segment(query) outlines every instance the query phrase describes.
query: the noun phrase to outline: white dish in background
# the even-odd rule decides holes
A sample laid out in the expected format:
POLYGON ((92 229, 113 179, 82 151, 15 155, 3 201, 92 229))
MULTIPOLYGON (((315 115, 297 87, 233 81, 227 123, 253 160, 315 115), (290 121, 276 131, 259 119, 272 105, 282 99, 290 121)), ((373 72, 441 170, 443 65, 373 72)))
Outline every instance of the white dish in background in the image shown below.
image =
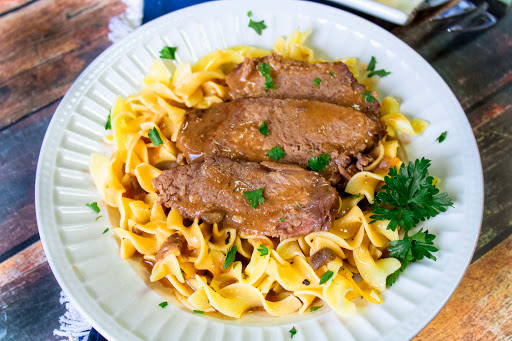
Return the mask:
POLYGON ((414 18, 416 14, 416 11, 426 0, 330 0, 331 2, 340 4, 368 14, 396 24, 401 25, 405 25, 411 22, 414 18))
POLYGON ((262 1, 256 2, 228 1, 207 3, 168 14, 145 25, 100 55, 78 78, 61 102, 50 124, 41 149, 36 180, 36 212, 41 239, 50 265, 59 283, 84 316, 109 340, 161 340, 172 339, 261 341, 266 340, 289 340, 292 325, 298 330, 293 340, 376 340, 381 339, 408 340, 419 332, 441 309, 458 285, 471 259, 479 232, 483 208, 483 181, 478 151, 472 131, 463 111, 449 88, 429 64, 405 44, 383 29, 359 17, 330 7, 304 1, 262 1), (195 315, 171 304, 164 309, 157 306, 164 299, 136 274, 141 265, 121 260, 112 232, 101 234, 109 224, 103 218, 95 222, 96 214, 84 204, 101 199, 93 184, 88 168, 90 154, 96 152, 107 154, 109 150, 101 141, 107 116, 116 95, 127 96, 138 91, 145 73, 163 45, 178 46, 178 61, 193 61, 215 49, 244 44, 270 48, 278 36, 291 34, 299 25, 302 30, 313 28, 310 44, 332 59, 354 55, 365 61, 376 55, 379 66, 393 73, 380 81, 379 93, 399 97, 404 114, 429 120, 431 125, 423 136, 412 138, 406 150, 412 159, 423 156, 432 160, 431 173, 442 179, 441 187, 454 199, 455 207, 421 225, 437 235, 435 243, 439 249, 437 262, 424 260, 409 266, 394 286, 384 291, 384 304, 361 307, 355 317, 343 319, 328 311, 277 318, 258 315, 246 315, 241 321, 223 321, 212 317, 195 315), (248 26, 247 10, 252 10, 254 20, 264 20, 268 27, 260 37, 248 26), (449 135, 441 145, 434 140, 446 129, 449 135))

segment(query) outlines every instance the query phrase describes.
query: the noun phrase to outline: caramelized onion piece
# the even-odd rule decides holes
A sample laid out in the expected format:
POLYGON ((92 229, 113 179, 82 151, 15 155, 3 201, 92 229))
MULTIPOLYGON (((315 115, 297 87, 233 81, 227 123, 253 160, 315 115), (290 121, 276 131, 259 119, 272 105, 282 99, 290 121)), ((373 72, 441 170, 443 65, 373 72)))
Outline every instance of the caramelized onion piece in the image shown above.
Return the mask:
POLYGON ((156 261, 160 261, 160 260, 164 259, 167 253, 172 251, 176 254, 179 254, 182 246, 182 239, 179 233, 175 233, 171 235, 167 238, 167 239, 162 245, 162 246, 156 255, 156 261))
POLYGON ((331 249, 327 248, 322 248, 313 254, 310 258, 310 263, 312 267, 315 271, 321 267, 322 266, 336 259, 336 255, 335 254, 331 249))

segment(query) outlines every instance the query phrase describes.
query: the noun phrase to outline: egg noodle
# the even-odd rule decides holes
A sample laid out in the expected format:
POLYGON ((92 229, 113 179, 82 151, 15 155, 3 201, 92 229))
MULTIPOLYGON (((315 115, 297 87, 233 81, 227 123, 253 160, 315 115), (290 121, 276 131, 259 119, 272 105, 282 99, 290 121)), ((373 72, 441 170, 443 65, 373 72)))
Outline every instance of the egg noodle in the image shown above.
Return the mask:
MULTIPOLYGON (((104 141, 113 146, 114 151, 111 157, 96 154, 92 156, 90 171, 107 207, 118 211, 119 221, 114 227, 114 233, 119 238, 121 258, 127 259, 137 254, 153 265, 149 280, 156 281, 166 278, 170 283, 178 300, 190 309, 211 312, 217 311, 229 317, 240 318, 246 311, 263 308, 269 315, 276 316, 306 312, 318 298, 337 313, 350 315, 356 312, 355 298, 362 298, 370 303, 379 304, 383 301, 380 294, 386 285, 386 277, 401 267, 400 260, 384 257, 389 241, 399 240, 399 232, 387 229, 388 220, 370 223, 371 211, 364 211, 357 205, 364 197, 371 204, 390 167, 399 166, 397 132, 413 135, 421 134, 429 123, 417 119, 410 121, 400 113, 398 101, 390 97, 383 98, 380 109, 381 120, 386 123, 388 135, 372 153, 374 161, 361 172, 354 175, 345 188, 347 196, 339 200, 341 218, 335 220, 331 229, 277 242, 266 237, 239 234, 236 229, 207 224, 198 219, 189 225, 175 208, 167 212, 158 202, 158 196, 151 181, 162 173, 157 164, 174 163, 179 153, 174 143, 186 114, 186 108, 206 108, 226 97, 228 89, 222 81, 235 65, 243 62, 245 57, 261 57, 276 52, 285 58, 315 63, 313 50, 304 44, 311 31, 301 32, 295 30, 289 38, 279 37, 272 51, 246 46, 240 46, 212 52, 193 65, 186 63, 174 64, 169 60, 155 60, 140 92, 126 98, 118 98, 111 112, 112 134, 104 136, 104 141), (308 262, 310 256, 322 248, 330 248, 337 258, 315 271, 308 262), (157 260, 156 255, 168 237, 177 232, 185 242, 181 249, 168 251, 163 258, 157 260), (236 244, 237 260, 225 269, 223 267, 227 253, 236 244), (149 129, 157 129, 163 143, 157 147, 148 140, 149 129), (329 271, 333 273, 331 278, 320 285, 321 277, 329 271), (146 193, 133 190, 139 185, 146 193), (261 252, 261 244, 267 248, 269 252, 261 252)), ((368 78, 367 65, 354 58, 341 59, 368 90, 374 90, 376 77, 368 78)))

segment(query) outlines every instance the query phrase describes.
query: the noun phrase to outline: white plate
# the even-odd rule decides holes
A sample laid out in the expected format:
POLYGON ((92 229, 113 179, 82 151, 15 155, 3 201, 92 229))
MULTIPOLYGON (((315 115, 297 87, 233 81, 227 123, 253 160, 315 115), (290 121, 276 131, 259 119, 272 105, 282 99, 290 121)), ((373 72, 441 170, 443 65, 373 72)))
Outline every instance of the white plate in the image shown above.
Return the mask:
POLYGON ((81 75, 62 100, 48 128, 40 154, 36 182, 36 203, 37 219, 42 242, 50 265, 59 283, 79 309, 108 340, 166 340, 170 339, 219 340, 289 340, 292 325, 299 331, 292 340, 345 340, 410 339, 424 327, 444 305, 461 279, 471 259, 479 232, 483 207, 483 188, 481 167, 476 143, 465 115, 450 89, 430 66, 408 46, 381 28, 358 17, 330 7, 302 1, 261 1, 257 3, 235 2, 211 2, 174 12, 145 25, 100 55, 81 75), (385 304, 363 306, 355 317, 341 320, 329 311, 278 318, 254 318, 247 316, 240 322, 224 322, 211 317, 194 315, 173 305, 162 309, 157 305, 163 300, 118 254, 118 248, 111 232, 101 234, 108 225, 104 219, 95 221, 96 215, 84 203, 101 200, 88 171, 89 157, 92 152, 108 153, 108 149, 101 143, 106 118, 116 95, 126 96, 137 91, 145 73, 163 45, 178 46, 178 61, 193 61, 212 50, 242 44, 271 48, 278 35, 288 35, 299 26, 303 30, 313 28, 311 44, 331 58, 354 55, 365 61, 376 55, 379 67, 393 72, 381 80, 379 92, 401 98, 403 113, 430 121, 431 125, 423 136, 413 139, 407 150, 411 158, 426 156, 433 161, 431 173, 442 179, 442 190, 448 191, 456 205, 423 225, 438 236, 434 242, 439 249, 437 263, 426 259, 410 266, 394 286, 384 292, 385 304), (252 10, 255 21, 264 19, 268 27, 260 37, 248 26, 247 10, 252 10), (441 145, 434 140, 444 130, 448 130, 447 138, 441 145))

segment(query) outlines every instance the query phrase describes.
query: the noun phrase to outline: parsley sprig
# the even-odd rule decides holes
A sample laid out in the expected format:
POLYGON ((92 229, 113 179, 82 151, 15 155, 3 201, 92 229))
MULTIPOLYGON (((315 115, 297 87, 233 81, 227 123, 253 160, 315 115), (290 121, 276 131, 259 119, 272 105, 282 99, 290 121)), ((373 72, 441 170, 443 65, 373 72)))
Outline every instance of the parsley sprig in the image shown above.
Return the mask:
POLYGON ((153 144, 153 145, 158 146, 163 144, 163 142, 155 126, 154 128, 150 129, 149 128, 148 135, 149 139, 150 139, 153 144))
POLYGON ((436 142, 437 140, 440 144, 441 143, 445 140, 447 135, 447 131, 443 131, 445 132, 442 132, 440 136, 437 139, 436 137, 436 142))
POLYGON ((262 124, 259 128, 259 130, 264 136, 268 136, 268 127, 265 120, 264 120, 262 124))
MULTIPOLYGON (((261 35, 263 30, 267 28, 267 27, 264 22, 264 20, 262 20, 258 22, 251 19, 248 25, 248 27, 249 27, 254 29, 258 35, 261 35)), ((248 17, 251 17, 252 15, 252 11, 248 11, 247 13, 248 17)))
POLYGON ((394 283, 401 272, 411 263, 424 258, 425 257, 436 261, 436 257, 431 253, 439 250, 433 245, 433 240, 435 239, 435 235, 429 234, 427 229, 424 233, 422 228, 418 232, 411 236, 409 236, 406 230, 403 240, 392 241, 389 243, 391 247, 388 249, 390 252, 390 256, 398 259, 401 263, 401 267, 392 274, 387 277, 386 283, 389 287, 394 283))
POLYGON ((162 59, 166 59, 175 60, 175 55, 177 48, 177 47, 164 46, 159 52, 160 54, 160 58, 162 59))
POLYGON ((225 261, 222 267, 222 269, 227 269, 235 260, 237 249, 237 247, 238 246, 234 245, 232 247, 227 250, 227 255, 226 253, 225 261))
POLYGON ((263 188, 260 188, 260 189, 252 191, 244 192, 244 196, 248 199, 250 206, 256 209, 258 205, 259 205, 263 204, 265 200, 263 197, 263 188))
POLYGON ((376 75, 377 76, 381 77, 381 78, 386 76, 390 74, 392 72, 388 72, 383 69, 379 70, 375 70, 375 69, 377 62, 376 58, 373 56, 372 55, 370 63, 368 64, 367 71, 370 71, 369 75, 368 73, 368 78, 370 78, 376 75))
POLYGON ((278 146, 276 146, 271 149, 270 150, 267 154, 270 158, 271 160, 276 161, 277 161, 283 157, 284 157, 285 153, 284 153, 283 149, 278 146))
POLYGON ((308 162, 308 167, 312 170, 318 172, 320 172, 326 169, 326 168, 329 163, 331 155, 329 154, 320 154, 317 156, 311 157, 309 161, 308 162))
POLYGON ((375 197, 373 215, 371 216, 372 222, 379 220, 390 220, 387 228, 395 231, 397 227, 407 231, 414 227, 420 222, 435 216, 441 212, 445 212, 448 207, 454 205, 447 193, 439 193, 439 190, 433 183, 434 178, 428 174, 428 168, 430 165, 430 160, 422 158, 401 166, 399 173, 396 166, 390 169, 389 173, 384 179, 385 185, 382 186, 383 191, 378 192, 375 197))
POLYGON ((259 66, 260 73, 265 79, 264 88, 266 92, 270 89, 275 89, 275 86, 272 78, 270 74, 270 71, 272 71, 272 67, 267 63, 260 63, 259 66))
POLYGON ((261 244, 260 243, 260 248, 259 248, 256 250, 260 252, 260 256, 264 256, 268 255, 269 251, 267 247, 261 244))

